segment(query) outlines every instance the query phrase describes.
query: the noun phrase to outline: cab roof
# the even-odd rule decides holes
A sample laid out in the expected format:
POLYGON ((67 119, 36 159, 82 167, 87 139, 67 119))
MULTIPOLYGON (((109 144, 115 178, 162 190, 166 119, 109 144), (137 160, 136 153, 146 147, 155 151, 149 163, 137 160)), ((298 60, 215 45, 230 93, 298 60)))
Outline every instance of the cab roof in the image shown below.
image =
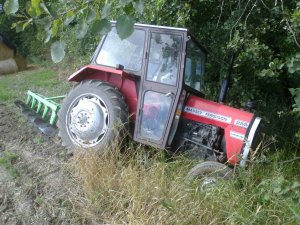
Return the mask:
MULTIPOLYGON (((135 22, 134 27, 149 28, 161 29, 165 29, 179 31, 188 32, 188 29, 186 28, 171 27, 167 26, 149 25, 151 24, 149 24, 136 23, 135 22)), ((116 24, 116 21, 111 21, 112 24, 116 24)))
MULTIPOLYGON (((175 31, 183 32, 187 33, 187 35, 191 36, 191 37, 199 46, 205 53, 206 54, 208 53, 207 49, 192 35, 187 28, 172 27, 168 26, 151 25, 149 24, 135 23, 134 26, 136 28, 151 28, 164 30, 175 31)), ((116 21, 111 21, 111 23, 114 27, 116 25, 116 21)))
POLYGON ((145 24, 135 23, 135 26, 143 27, 147 28, 151 28, 164 29, 172 30, 183 31, 187 32, 188 30, 187 28, 183 28, 173 27, 165 26, 151 25, 145 24))

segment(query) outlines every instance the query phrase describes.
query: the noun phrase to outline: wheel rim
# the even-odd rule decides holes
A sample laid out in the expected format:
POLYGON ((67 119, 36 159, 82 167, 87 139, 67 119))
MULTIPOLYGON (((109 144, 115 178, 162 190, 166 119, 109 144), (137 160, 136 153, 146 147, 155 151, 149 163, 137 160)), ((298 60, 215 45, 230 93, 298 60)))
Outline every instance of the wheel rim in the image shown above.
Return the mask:
POLYGON ((201 179, 200 186, 200 190, 203 191, 211 190, 218 185, 218 179, 216 177, 210 176, 206 176, 208 177, 204 177, 201 179))
POLYGON ((98 96, 90 93, 79 96, 71 103, 66 116, 67 126, 67 131, 71 139, 76 145, 87 148, 92 147, 96 145, 101 142, 107 132, 109 125, 109 112, 107 107, 104 101, 98 96))

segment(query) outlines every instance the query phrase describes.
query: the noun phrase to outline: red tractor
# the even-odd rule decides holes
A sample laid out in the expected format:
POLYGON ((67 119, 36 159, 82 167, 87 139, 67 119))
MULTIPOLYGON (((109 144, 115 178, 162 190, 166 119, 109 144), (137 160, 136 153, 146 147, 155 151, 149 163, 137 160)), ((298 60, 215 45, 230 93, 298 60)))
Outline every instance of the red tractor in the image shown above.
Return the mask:
POLYGON ((115 24, 112 24, 112 30, 103 38, 94 54, 90 65, 85 66, 70 76, 69 81, 79 82, 64 99, 58 114, 58 122, 59 134, 64 145, 68 148, 94 149, 100 151, 122 136, 127 126, 119 126, 126 124, 134 124, 132 134, 135 141, 158 148, 182 152, 210 161, 198 165, 190 172, 189 176, 194 177, 200 174, 220 169, 223 176, 227 175, 221 171, 229 172, 228 167, 224 168, 224 164, 244 166, 254 141, 261 119, 248 111, 230 107, 223 104, 228 85, 227 79, 220 95, 219 102, 215 102, 204 99, 203 88, 203 80, 206 55, 206 51, 193 37, 187 29, 139 24, 134 25, 134 31, 128 38, 121 40, 116 31, 115 24))

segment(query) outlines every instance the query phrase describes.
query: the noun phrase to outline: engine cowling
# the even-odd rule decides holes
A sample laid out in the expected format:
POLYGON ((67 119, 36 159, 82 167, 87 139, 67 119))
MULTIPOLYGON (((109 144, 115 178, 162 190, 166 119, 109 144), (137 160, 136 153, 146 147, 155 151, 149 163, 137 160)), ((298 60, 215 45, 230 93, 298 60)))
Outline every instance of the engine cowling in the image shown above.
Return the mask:
MULTIPOLYGON (((188 137, 193 144, 197 138, 198 146, 203 145, 202 148, 206 148, 210 152, 218 151, 220 155, 224 154, 226 155, 225 160, 228 160, 231 164, 235 164, 239 162, 244 165, 249 153, 251 146, 252 148, 254 138, 261 120, 252 113, 242 110, 227 106, 223 104, 210 101, 196 96, 190 95, 188 98, 182 114, 182 120, 190 121, 186 123, 196 123, 200 131, 195 135, 188 135, 188 137), (214 134, 213 130, 215 130, 218 135, 212 135, 214 134), (206 137, 207 141, 203 141, 206 137)), ((223 155, 219 160, 223 160, 223 155)))

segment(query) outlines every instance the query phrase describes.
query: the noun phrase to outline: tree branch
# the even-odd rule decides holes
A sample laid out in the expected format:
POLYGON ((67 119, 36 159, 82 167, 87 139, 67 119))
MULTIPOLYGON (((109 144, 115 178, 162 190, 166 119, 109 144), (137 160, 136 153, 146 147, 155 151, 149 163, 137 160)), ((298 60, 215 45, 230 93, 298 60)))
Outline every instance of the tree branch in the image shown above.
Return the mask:
POLYGON ((256 8, 257 4, 257 0, 256 0, 253 5, 246 17, 245 20, 245 24, 244 22, 245 26, 246 26, 246 25, 248 18, 253 10, 255 6, 256 8))
POLYGON ((216 31, 217 30, 221 17, 223 12, 224 0, 223 0, 221 6, 220 15, 219 15, 216 27, 216 31))
POLYGON ((230 34, 230 41, 232 38, 232 34, 233 30, 238 24, 242 18, 251 0, 247 0, 249 1, 246 3, 245 9, 244 7, 243 11, 235 23, 231 29, 230 34))
POLYGON ((268 9, 269 10, 271 10, 265 3, 263 0, 260 0, 264 7, 268 9))
POLYGON ((300 45, 298 41, 295 33, 290 24, 288 20, 289 19, 285 17, 284 11, 283 0, 281 0, 281 6, 283 17, 283 18, 285 21, 289 32, 291 33, 295 43, 296 44, 299 49, 300 47, 300 45))

